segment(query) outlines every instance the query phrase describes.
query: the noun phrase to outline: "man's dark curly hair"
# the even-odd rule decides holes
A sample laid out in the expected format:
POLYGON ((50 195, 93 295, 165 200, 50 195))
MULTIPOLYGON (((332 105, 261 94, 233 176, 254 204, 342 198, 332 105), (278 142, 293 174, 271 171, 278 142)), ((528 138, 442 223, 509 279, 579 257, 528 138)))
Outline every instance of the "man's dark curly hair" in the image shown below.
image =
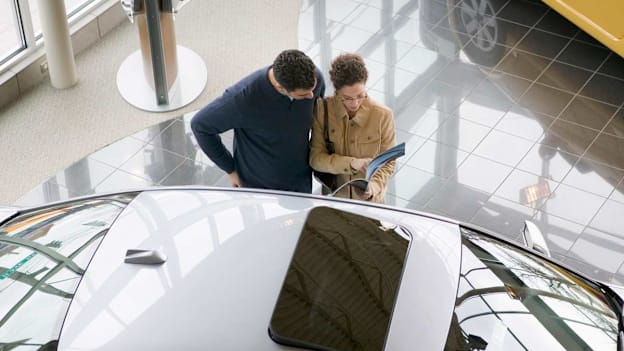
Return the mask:
POLYGON ((346 53, 338 56, 333 60, 329 72, 331 81, 336 91, 337 90, 345 86, 350 86, 357 83, 366 83, 368 77, 368 73, 363 58, 359 55, 350 53, 346 53))
POLYGON ((313 62, 306 54, 301 51, 295 49, 282 51, 275 59, 272 66, 275 80, 289 92, 299 89, 311 90, 315 85, 315 66, 313 62))

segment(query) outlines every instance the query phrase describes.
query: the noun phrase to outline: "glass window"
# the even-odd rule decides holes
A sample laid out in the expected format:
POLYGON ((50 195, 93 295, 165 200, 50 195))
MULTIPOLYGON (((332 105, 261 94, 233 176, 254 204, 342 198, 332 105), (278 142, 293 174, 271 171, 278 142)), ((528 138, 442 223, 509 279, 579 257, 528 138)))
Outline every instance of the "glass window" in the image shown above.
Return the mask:
MULTIPOLYGON (((29 0, 29 4, 33 26, 34 36, 38 39, 42 33, 41 28, 39 11, 38 4, 37 0, 29 0)), ((91 3, 97 0, 64 0, 66 13, 68 17, 71 17, 90 3, 91 3)))
POLYGON ((277 343, 319 350, 382 350, 385 343, 409 245, 410 237, 406 230, 396 225, 355 214, 325 207, 317 207, 310 212, 298 241, 270 322, 269 333, 277 343))
POLYGON ((14 0, 0 0, 0 63, 4 61, 20 50, 25 47, 21 33, 21 26, 18 20, 17 13, 14 0))
POLYGON ((501 350, 617 350, 619 327, 620 307, 594 283, 537 256, 495 239, 462 227, 463 238, 462 253, 462 272, 460 278, 460 287, 445 350, 492 349, 501 350))
POLYGON ((80 280, 99 244, 118 215, 137 194, 123 194, 115 196, 106 196, 64 203, 59 205, 21 214, 0 227, 0 349, 27 346, 33 349, 46 349, 43 345, 53 345, 58 338, 63 320, 80 280))

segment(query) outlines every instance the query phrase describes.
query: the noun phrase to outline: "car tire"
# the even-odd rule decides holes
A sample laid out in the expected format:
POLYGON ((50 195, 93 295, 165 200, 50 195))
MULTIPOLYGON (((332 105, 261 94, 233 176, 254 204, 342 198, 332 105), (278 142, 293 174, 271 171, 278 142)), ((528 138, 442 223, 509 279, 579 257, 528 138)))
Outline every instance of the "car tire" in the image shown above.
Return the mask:
POLYGON ((458 34, 458 39, 462 45, 462 49, 470 60, 475 63, 484 66, 493 67, 502 59, 508 49, 500 44, 505 42, 506 32, 505 27, 496 15, 501 9, 504 6, 505 2, 498 0, 448 0, 449 16, 450 28, 459 33, 465 33, 466 35, 458 34))

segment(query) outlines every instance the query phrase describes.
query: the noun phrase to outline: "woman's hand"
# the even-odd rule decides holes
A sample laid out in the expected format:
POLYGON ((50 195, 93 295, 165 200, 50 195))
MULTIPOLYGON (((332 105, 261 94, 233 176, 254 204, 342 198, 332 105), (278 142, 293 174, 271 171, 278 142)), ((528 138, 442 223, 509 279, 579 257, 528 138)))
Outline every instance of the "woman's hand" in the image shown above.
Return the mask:
POLYGON ((371 161, 373 159, 369 158, 354 158, 351 162, 350 164, 352 169, 356 171, 362 171, 362 172, 366 170, 366 168, 371 161))
POLYGON ((369 182, 369 184, 365 191, 355 186, 351 187, 357 196, 362 200, 368 201, 372 200, 376 192, 369 182))

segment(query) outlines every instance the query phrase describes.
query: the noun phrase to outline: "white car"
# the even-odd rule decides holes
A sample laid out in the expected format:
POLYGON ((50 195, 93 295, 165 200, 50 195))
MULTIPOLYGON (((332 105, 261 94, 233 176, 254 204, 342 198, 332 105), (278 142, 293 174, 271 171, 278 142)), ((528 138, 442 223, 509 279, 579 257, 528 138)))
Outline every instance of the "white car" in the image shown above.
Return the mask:
POLYGON ((526 236, 531 248, 522 247, 490 233, 443 218, 397 208, 310 195, 268 191, 207 188, 158 188, 149 190, 87 197, 30 209, 5 209, 0 212, 0 350, 426 350, 622 350, 622 301, 615 288, 593 281, 551 261, 540 237, 526 236))

